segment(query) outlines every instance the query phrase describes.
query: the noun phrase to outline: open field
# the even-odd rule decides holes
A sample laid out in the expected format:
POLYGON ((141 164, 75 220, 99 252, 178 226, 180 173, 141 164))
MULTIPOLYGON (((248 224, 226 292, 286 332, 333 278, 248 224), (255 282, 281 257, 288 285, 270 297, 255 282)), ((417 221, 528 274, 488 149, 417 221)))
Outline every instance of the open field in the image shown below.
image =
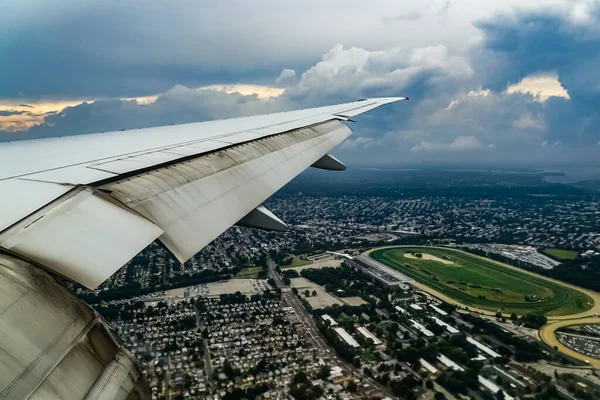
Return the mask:
POLYGON ((575 259, 578 255, 578 252, 570 250, 566 250, 553 248, 547 248, 543 250, 543 253, 552 256, 561 260, 571 260, 575 259))
POLYGON ((299 273, 303 270, 311 268, 318 269, 327 267, 336 268, 341 267, 342 260, 337 260, 332 258, 328 260, 318 261, 300 266, 292 267, 285 267, 282 269, 293 269, 299 273))
POLYGON ((346 297, 340 298, 344 303, 350 306, 359 306, 367 303, 363 298, 354 296, 352 297, 346 297))
POLYGON ((312 264, 312 261, 308 260, 301 259, 301 258, 294 255, 290 255, 284 260, 288 260, 291 258, 292 262, 288 265, 281 265, 280 267, 283 269, 294 268, 306 265, 308 265, 312 264))
POLYGON ((579 290, 572 286, 512 267, 464 252, 448 248, 400 246, 376 249, 369 252, 369 256, 413 278, 419 283, 453 300, 451 302, 492 312, 500 311, 505 314, 515 312, 520 315, 531 312, 554 316, 581 314, 592 308, 594 302, 584 289, 579 290), (431 257, 409 258, 404 255, 413 253, 426 254, 431 257), (435 259, 435 258, 454 263, 448 264, 435 259))
POLYGON ((216 282, 205 284, 208 288, 208 297, 216 297, 222 294, 232 294, 238 292, 245 295, 251 295, 261 293, 267 288, 269 287, 265 280, 261 280, 259 281, 251 279, 233 279, 223 282, 216 282))
POLYGON ((305 298, 314 309, 322 308, 331 306, 335 304, 342 305, 358 306, 366 303, 366 301, 359 297, 346 297, 340 298, 329 293, 321 286, 305 278, 299 277, 301 278, 291 278, 291 286, 297 288, 302 298, 305 298), (308 289, 311 295, 313 290, 317 292, 317 296, 304 297, 304 291, 308 289))
POLYGON ((297 288, 299 293, 303 299, 304 297, 314 309, 322 308, 334 305, 335 304, 340 305, 344 304, 340 300, 332 296, 323 289, 323 287, 305 278, 291 278, 291 286, 297 288), (305 298, 304 293, 305 289, 312 293, 313 290, 317 292, 316 296, 307 297, 305 298))
POLYGON ((420 256, 420 257, 414 254, 410 253, 404 253, 404 257, 417 260, 420 259, 424 260, 440 262, 443 264, 450 265, 454 264, 454 262, 434 256, 430 254, 426 253, 417 253, 421 255, 420 256))
POLYGON ((258 277, 258 273, 261 269, 261 267, 247 267, 238 272, 234 277, 234 279, 257 279, 258 277))

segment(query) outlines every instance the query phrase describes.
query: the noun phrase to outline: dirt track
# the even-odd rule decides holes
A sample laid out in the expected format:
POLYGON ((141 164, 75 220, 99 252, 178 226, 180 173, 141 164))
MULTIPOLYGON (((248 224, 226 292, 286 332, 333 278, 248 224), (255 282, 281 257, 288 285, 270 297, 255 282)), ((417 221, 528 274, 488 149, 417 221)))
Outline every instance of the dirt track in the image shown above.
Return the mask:
POLYGON ((581 318, 574 320, 562 320, 552 321, 543 326, 538 333, 540 339, 550 346, 555 347, 562 353, 579 360, 583 361, 587 361, 590 366, 596 368, 600 368, 600 360, 579 353, 567 347, 558 341, 555 335, 555 331, 560 328, 572 325, 587 324, 600 324, 600 317, 588 317, 586 318, 581 318))

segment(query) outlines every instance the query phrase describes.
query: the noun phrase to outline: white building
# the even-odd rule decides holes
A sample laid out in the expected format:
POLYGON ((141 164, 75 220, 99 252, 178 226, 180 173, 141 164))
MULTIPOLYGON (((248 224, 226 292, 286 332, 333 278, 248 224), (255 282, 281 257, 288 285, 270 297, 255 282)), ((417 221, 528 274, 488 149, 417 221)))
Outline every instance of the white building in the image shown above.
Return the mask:
POLYGON ((343 328, 339 327, 334 328, 334 329, 339 336, 349 345, 352 347, 356 348, 360 347, 359 343, 343 328))
POLYGON ((493 357, 498 358, 496 357, 501 357, 501 355, 469 336, 467 336, 467 341, 470 343, 474 345, 480 350, 484 352, 490 356, 493 357))
POLYGON ((436 374, 438 372, 437 368, 436 368, 428 362, 422 358, 420 359, 419 360, 420 364, 432 374, 436 374))
POLYGON ((514 400, 514 398, 507 393, 491 381, 485 378, 480 375, 478 375, 478 379, 479 383, 495 395, 501 390, 503 391, 505 400, 514 400))
POLYGON ((320 317, 326 322, 329 322, 330 324, 330 326, 336 326, 338 325, 336 321, 330 316, 328 314, 324 314, 320 317))
POLYGON ((428 337, 432 337, 434 336, 433 332, 432 332, 426 328, 426 327, 412 319, 408 320, 411 322, 412 326, 418 330, 424 335, 428 337))
POLYGON ((437 325, 444 327, 448 332, 453 334, 458 333, 459 333, 459 330, 450 325, 442 320, 436 317, 433 317, 433 319, 437 325))
POLYGON ((443 315, 447 315, 448 313, 436 306, 432 304, 430 304, 430 307, 438 313, 438 314, 443 315))
POLYGON ((437 358, 441 362, 447 367, 458 371, 463 371, 465 370, 456 363, 441 353, 437 358))
POLYGON ((357 329, 364 337, 368 339, 372 339, 375 345, 379 345, 382 344, 381 340, 378 339, 378 338, 365 328, 363 327, 358 327, 357 329))
POLYGON ((395 306, 395 309, 399 312, 403 314, 407 315, 409 314, 407 310, 399 306, 395 306))

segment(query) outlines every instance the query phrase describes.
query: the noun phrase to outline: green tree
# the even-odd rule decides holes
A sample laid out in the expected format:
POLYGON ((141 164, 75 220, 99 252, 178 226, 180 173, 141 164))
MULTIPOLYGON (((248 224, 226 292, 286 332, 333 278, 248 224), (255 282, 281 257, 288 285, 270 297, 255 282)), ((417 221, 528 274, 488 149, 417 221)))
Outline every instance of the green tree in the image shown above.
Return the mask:
POLYGON ((292 385, 298 385, 296 384, 306 383, 308 379, 306 374, 304 372, 300 371, 301 372, 296 373, 293 378, 292 381, 292 385))
POLYGON ((234 371, 229 361, 230 360, 225 360, 224 364, 223 365, 223 372, 229 379, 233 379, 235 375, 234 371))
POLYGON ((324 365, 320 367, 318 373, 317 372, 317 377, 321 379, 325 379, 329 377, 330 375, 330 367, 326 365, 324 365))
POLYGON ((354 381, 350 381, 347 386, 347 390, 352 393, 355 393, 357 390, 358 389, 357 385, 354 381))

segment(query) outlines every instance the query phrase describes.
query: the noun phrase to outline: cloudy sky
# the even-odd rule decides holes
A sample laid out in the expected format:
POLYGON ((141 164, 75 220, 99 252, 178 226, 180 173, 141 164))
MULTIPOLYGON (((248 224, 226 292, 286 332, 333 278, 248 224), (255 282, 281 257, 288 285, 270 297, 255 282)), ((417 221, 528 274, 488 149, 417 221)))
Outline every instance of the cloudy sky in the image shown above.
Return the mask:
POLYGON ((351 165, 462 164, 521 164, 525 165, 600 164, 600 1, 550 0, 422 0, 340 1, 286 0, 241 1, 125 0, 82 1, 78 0, 3 0, 0 15, 0 141, 106 131, 191 122, 323 105, 377 96, 410 96, 412 101, 393 104, 360 117, 353 136, 335 152, 351 165))

